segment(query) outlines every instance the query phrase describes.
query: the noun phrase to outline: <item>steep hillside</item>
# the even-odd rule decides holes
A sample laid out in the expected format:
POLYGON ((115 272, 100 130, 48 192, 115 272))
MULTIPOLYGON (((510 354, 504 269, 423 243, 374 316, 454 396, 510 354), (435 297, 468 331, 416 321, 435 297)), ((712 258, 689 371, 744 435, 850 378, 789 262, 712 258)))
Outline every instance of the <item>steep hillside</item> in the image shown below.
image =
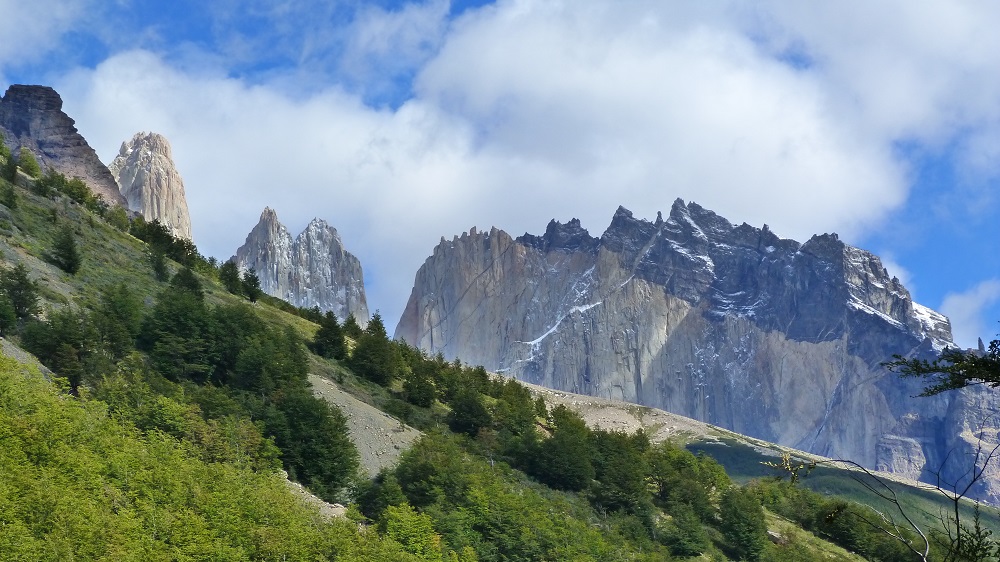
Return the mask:
MULTIPOLYGON (((394 335, 424 350, 470 361, 520 380, 553 388, 656 407, 762 439, 825 456, 847 458, 914 479, 931 480, 939 469, 946 480, 961 480, 967 467, 959 460, 974 452, 983 431, 991 444, 999 421, 984 414, 1000 406, 998 394, 974 389, 931 398, 911 398, 921 390, 917 382, 900 380, 880 366, 894 355, 929 357, 952 341, 948 319, 916 303, 898 280, 889 276, 875 255, 843 244, 835 235, 816 236, 804 243, 781 239, 768 229, 734 225, 708 210, 677 200, 666 220, 645 221, 620 208, 601 238, 592 237, 577 221, 551 222, 543 236, 525 235, 515 239, 502 231, 471 232, 439 244, 416 275, 414 289, 394 335)), ((991 467, 988 480, 976 491, 980 497, 1000 499, 1000 472, 991 467)))

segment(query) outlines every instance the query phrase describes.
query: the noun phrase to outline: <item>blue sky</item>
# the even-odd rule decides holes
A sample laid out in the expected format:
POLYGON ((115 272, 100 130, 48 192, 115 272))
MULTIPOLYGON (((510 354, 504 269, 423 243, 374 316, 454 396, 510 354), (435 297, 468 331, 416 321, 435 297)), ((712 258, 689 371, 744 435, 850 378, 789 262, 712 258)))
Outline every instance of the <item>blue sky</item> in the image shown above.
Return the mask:
POLYGON ((227 259, 241 243, 268 204, 295 235, 314 215, 331 222, 364 265, 370 305, 394 324, 406 301, 414 273, 440 238, 494 226, 512 233, 541 232, 549 219, 579 218, 594 235, 603 231, 619 203, 649 219, 678 197, 697 202, 736 223, 767 224, 778 235, 803 241, 813 233, 838 232, 847 242, 877 253, 921 303, 950 315, 959 344, 994 338, 1000 328, 1000 43, 1000 6, 987 1, 801 3, 788 1, 739 2, 447 1, 406 2, 217 0, 213 2, 0 0, 0 84, 38 83, 56 86, 77 126, 106 162, 133 133, 150 129, 168 136, 186 186, 196 242, 205 254, 227 259))

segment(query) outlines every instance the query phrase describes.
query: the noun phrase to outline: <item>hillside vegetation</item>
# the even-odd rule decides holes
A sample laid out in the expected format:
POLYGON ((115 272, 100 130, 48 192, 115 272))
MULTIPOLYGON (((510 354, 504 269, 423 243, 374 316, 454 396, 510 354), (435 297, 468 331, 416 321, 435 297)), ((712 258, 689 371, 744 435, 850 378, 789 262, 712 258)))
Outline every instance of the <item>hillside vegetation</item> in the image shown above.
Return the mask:
POLYGON ((238 276, 161 227, 107 208, 54 173, 32 180, 16 174, 20 187, 0 178, 0 331, 51 369, 46 373, 5 357, 0 362, 0 551, 11 560, 519 560, 661 560, 691 558, 723 560, 858 560, 833 541, 873 560, 913 560, 901 543, 862 524, 863 507, 781 483, 736 486, 716 461, 669 442, 652 444, 645 433, 592 429, 572 410, 537 399, 517 381, 492 378, 481 368, 430 356, 389 338, 377 313, 362 331, 350 317, 343 326, 331 314, 299 309, 260 294, 251 271, 238 276), (359 471, 358 454, 341 411, 313 395, 308 375, 324 376, 345 390, 425 433, 399 460, 370 479, 359 471), (324 500, 353 503, 346 519, 328 519, 289 490, 279 469, 324 500))

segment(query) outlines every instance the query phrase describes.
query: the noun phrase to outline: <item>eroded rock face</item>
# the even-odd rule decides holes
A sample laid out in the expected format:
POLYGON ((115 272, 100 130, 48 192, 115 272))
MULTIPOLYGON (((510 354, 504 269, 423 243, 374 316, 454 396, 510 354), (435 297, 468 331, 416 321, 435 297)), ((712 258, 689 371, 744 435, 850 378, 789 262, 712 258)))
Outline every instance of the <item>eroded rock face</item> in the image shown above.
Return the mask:
POLYGON ((170 145, 167 139, 160 134, 140 132, 135 134, 129 141, 123 143, 117 156, 108 166, 127 202, 128 209, 139 213, 148 221, 156 220, 168 227, 172 234, 180 238, 192 240, 191 223, 185 193, 183 181, 174 164, 170 145))
POLYGON ((242 270, 253 268, 260 279, 264 293, 283 299, 296 306, 310 308, 317 305, 322 311, 332 311, 342 320, 353 313, 361 326, 365 326, 369 317, 364 288, 363 276, 360 260, 345 250, 337 230, 322 220, 314 218, 294 240, 286 228, 279 222, 275 212, 266 207, 257 224, 232 259, 242 270))
MULTIPOLYGON (((919 399, 919 382, 899 379, 880 365, 894 355, 930 357, 952 341, 948 319, 916 303, 898 280, 889 276, 876 255, 846 245, 834 235, 818 235, 803 243, 779 238, 766 227, 737 226, 695 204, 676 201, 667 219, 639 220, 620 207, 602 237, 594 238, 574 220, 565 225, 552 221, 542 236, 525 235, 515 239, 502 231, 471 232, 439 244, 420 270, 395 336, 421 348, 552 388, 648 405, 792 447, 929 480, 941 468, 946 478, 959 478, 966 466, 951 461, 974 449, 979 428, 986 427, 995 442, 998 421, 980 413, 1000 405, 994 393, 972 390, 919 399)), ((1000 500, 1000 470, 993 469, 988 482, 976 491, 980 496, 1000 500)))
POLYGON ((92 192, 103 197, 108 204, 124 205, 125 201, 111 173, 75 127, 75 122, 62 111, 62 99, 53 88, 43 86, 11 85, 0 101, 0 129, 9 145, 16 151, 21 147, 26 147, 34 154, 43 171, 52 168, 68 177, 79 177, 88 185, 92 192))

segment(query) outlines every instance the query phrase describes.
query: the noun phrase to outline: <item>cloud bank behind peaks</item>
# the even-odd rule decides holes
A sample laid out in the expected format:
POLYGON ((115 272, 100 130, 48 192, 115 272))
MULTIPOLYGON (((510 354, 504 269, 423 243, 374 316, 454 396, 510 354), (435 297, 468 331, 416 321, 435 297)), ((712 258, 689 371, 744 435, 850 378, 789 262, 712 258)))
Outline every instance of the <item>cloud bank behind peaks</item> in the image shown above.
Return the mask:
MULTIPOLYGON (((362 11, 353 28, 336 32, 345 38, 340 80, 303 91, 290 91, 287 74, 250 78, 226 70, 218 53, 204 53, 207 64, 176 64, 161 52, 124 50, 92 68, 79 69, 59 84, 69 112, 106 161, 135 130, 157 130, 171 138, 179 170, 185 176, 197 244, 207 254, 227 258, 243 240, 265 205, 273 206, 292 231, 317 215, 334 223, 365 266, 371 304, 391 322, 400 316, 414 273, 440 237, 494 225, 515 234, 541 231, 549 219, 579 218, 592 233, 602 232, 619 203, 643 217, 653 217, 679 196, 702 204, 737 222, 768 223, 779 236, 803 239, 817 232, 839 231, 849 241, 875 226, 907 197, 907 165, 894 152, 895 135, 917 133, 938 139, 949 126, 930 119, 927 101, 873 126, 870 113, 881 104, 866 79, 841 76, 850 56, 837 47, 848 35, 811 28, 793 13, 780 21, 771 13, 751 17, 727 4, 691 7, 678 3, 538 2, 511 0, 468 11, 450 21, 443 2, 362 11), (393 77, 413 77, 391 83, 367 82, 381 66, 393 77), (799 45, 801 60, 788 57, 786 45, 799 45), (400 85, 413 88, 397 99, 400 85), (394 103, 372 103, 381 95, 394 103)), ((950 99, 947 89, 932 100, 950 99)))

